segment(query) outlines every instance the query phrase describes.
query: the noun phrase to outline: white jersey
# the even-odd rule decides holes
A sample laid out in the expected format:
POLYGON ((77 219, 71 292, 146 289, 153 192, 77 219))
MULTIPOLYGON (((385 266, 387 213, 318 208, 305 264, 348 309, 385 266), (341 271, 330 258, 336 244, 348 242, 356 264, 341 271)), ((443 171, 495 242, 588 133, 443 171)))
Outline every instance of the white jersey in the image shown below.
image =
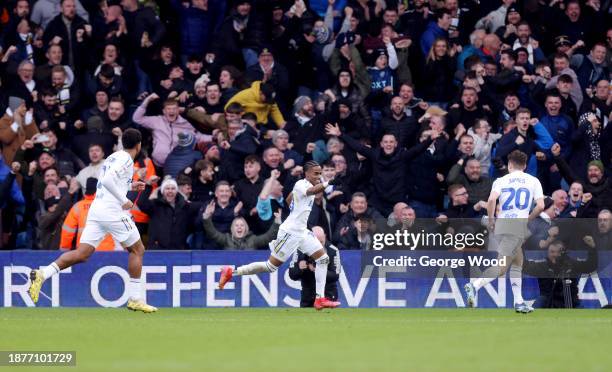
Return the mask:
POLYGON ((134 172, 134 165, 132 157, 126 151, 117 151, 107 158, 104 162, 98 175, 98 180, 96 196, 89 210, 87 219, 94 221, 111 221, 120 220, 129 213, 121 208, 128 200, 126 195, 131 188, 132 180, 134 172))
POLYGON ((496 233, 526 233, 527 222, 533 202, 544 197, 542 187, 540 181, 535 177, 521 171, 515 171, 495 180, 492 186, 492 191, 499 194, 499 205, 498 221, 495 228, 496 233), (515 223, 510 224, 509 219, 516 219, 515 223), (513 231, 512 227, 520 229, 513 231))
POLYGON ((306 191, 313 186, 310 182, 305 179, 303 179, 296 182, 292 192, 292 200, 290 206, 290 213, 286 220, 281 224, 280 229, 287 232, 297 234, 303 234, 307 232, 307 223, 315 197, 315 195, 307 195, 306 191))

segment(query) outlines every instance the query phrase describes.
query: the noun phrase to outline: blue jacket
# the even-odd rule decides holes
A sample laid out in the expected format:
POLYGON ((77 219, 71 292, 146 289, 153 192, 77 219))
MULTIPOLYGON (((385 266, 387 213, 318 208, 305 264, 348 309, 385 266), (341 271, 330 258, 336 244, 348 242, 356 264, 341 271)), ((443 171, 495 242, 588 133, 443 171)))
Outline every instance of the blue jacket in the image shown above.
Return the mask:
POLYGON ((526 172, 535 177, 537 177, 537 161, 535 155, 535 151, 541 151, 547 154, 548 159, 552 159, 552 154, 550 153, 550 149, 555 142, 548 132, 548 130, 539 122, 527 131, 528 133, 524 143, 520 145, 516 145, 515 141, 519 134, 516 128, 501 137, 497 144, 495 156, 502 158, 507 164, 507 155, 514 150, 519 150, 525 153, 529 156, 526 172))
POLYGON ((570 118, 563 114, 556 116, 551 116, 547 114, 540 117, 540 122, 547 130, 552 139, 561 146, 562 155, 565 160, 569 159, 572 145, 571 140, 573 132, 573 124, 570 118))
POLYGON ((208 0, 208 10, 206 11, 191 6, 187 7, 183 6, 180 0, 172 0, 172 4, 179 15, 182 52, 183 56, 192 54, 201 55, 209 51, 209 45, 216 30, 223 20, 225 11, 225 1, 213 0, 208 0))
MULTIPOLYGON (((11 183, 10 188, 6 188, 6 195, 2 194, 0 200, 0 208, 4 208, 8 200, 7 196, 9 195, 14 204, 19 205, 25 205, 25 200, 20 188, 13 175, 13 180, 11 183)), ((0 187, 9 176, 11 178, 10 169, 5 163, 3 159, 0 159, 0 187)), ((5 190, 1 186, 0 189, 5 190)))
POLYGON ((179 172, 180 172, 187 167, 193 166, 196 161, 202 159, 202 153, 199 151, 193 149, 193 146, 176 146, 170 153, 167 157, 164 166, 164 175, 170 175, 174 178, 176 178, 179 172))
POLYGON ((420 44, 422 52, 425 57, 428 55, 430 49, 434 43, 437 38, 441 38, 448 39, 448 31, 443 29, 439 27, 435 21, 431 21, 428 25, 426 29, 421 38, 420 44))

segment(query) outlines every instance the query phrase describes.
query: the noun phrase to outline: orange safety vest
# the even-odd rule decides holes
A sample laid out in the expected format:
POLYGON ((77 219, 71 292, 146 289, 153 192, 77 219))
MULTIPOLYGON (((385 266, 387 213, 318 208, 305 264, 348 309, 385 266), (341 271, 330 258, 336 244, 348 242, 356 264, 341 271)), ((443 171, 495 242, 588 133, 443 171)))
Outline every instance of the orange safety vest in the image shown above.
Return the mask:
MULTIPOLYGON (((85 195, 83 200, 76 203, 70 210, 66 218, 62 227, 60 245, 60 249, 72 249, 75 236, 75 234, 77 247, 80 241, 81 234, 85 226, 89 209, 94 199, 95 195, 85 195)), ((99 244, 96 248, 96 250, 103 251, 111 251, 115 250, 115 243, 111 235, 107 234, 103 240, 99 244)))
MULTIPOLYGON (((134 222, 139 223, 149 223, 149 216, 140 210, 135 200, 131 200, 135 203, 132 209, 131 208, 131 213, 133 217, 134 222)), ((156 176, 155 168, 151 159, 146 157, 144 161, 146 172, 144 181, 149 180, 151 177, 156 176)), ((134 162, 134 169, 135 171, 133 179, 134 182, 141 180, 136 172, 140 167, 138 162, 134 162)), ((141 196, 142 192, 138 192, 136 198, 137 199, 141 196)), ((158 187, 153 184, 153 191, 158 187)))

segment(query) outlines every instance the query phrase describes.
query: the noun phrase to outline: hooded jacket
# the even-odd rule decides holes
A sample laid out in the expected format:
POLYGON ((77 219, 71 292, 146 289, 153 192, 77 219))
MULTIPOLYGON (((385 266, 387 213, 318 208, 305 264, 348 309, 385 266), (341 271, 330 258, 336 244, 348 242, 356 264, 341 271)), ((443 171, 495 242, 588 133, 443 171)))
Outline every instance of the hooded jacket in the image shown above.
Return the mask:
POLYGON ((146 106, 140 105, 134 113, 133 118, 134 122, 152 131, 153 139, 153 145, 152 158, 155 164, 159 166, 164 166, 167 156, 174 148, 178 143, 178 134, 182 132, 191 132, 195 137, 197 142, 211 142, 212 136, 197 132, 193 126, 185 119, 180 114, 173 123, 168 122, 163 115, 151 116, 145 116, 146 106))
POLYGON ((256 81, 252 83, 251 87, 241 91, 232 97, 225 106, 225 110, 231 104, 235 102, 239 103, 244 107, 244 111, 254 113, 257 117, 258 123, 267 123, 271 118, 278 127, 281 129, 285 122, 284 118, 276 103, 271 103, 262 102, 260 96, 262 81, 256 81))

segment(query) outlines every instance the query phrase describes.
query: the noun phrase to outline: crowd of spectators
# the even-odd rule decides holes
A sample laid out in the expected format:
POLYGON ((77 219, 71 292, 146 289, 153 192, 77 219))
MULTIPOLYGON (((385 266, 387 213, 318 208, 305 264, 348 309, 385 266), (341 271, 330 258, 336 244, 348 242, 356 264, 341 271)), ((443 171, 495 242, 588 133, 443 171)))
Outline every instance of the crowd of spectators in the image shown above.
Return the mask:
MULTIPOLYGON (((532 249, 612 248, 612 124, 612 33, 611 0, 232 0, 6 0, 0 4, 0 168, 1 248, 70 249, 75 246, 95 191, 95 179, 105 157, 121 147, 120 136, 127 128, 138 128, 144 135, 143 151, 135 161, 135 179, 146 182, 146 190, 128 194, 136 207, 131 211, 148 249, 263 249, 289 211, 286 198, 302 174, 304 161, 315 160, 322 164, 323 178, 341 180, 317 196, 308 222, 326 242, 342 249, 371 249, 373 233, 396 229, 449 231, 481 229, 480 223, 456 224, 455 220, 476 221, 487 212, 483 207, 494 179, 505 173, 507 155, 518 148, 529 156, 527 172, 539 178, 548 197, 545 211, 529 224, 532 234, 525 247, 532 249), (557 243, 562 237, 556 220, 582 218, 597 220, 583 238, 557 243)), ((98 248, 111 250, 119 247, 110 240, 98 248)), ((309 264, 300 260, 301 271, 309 264)))

